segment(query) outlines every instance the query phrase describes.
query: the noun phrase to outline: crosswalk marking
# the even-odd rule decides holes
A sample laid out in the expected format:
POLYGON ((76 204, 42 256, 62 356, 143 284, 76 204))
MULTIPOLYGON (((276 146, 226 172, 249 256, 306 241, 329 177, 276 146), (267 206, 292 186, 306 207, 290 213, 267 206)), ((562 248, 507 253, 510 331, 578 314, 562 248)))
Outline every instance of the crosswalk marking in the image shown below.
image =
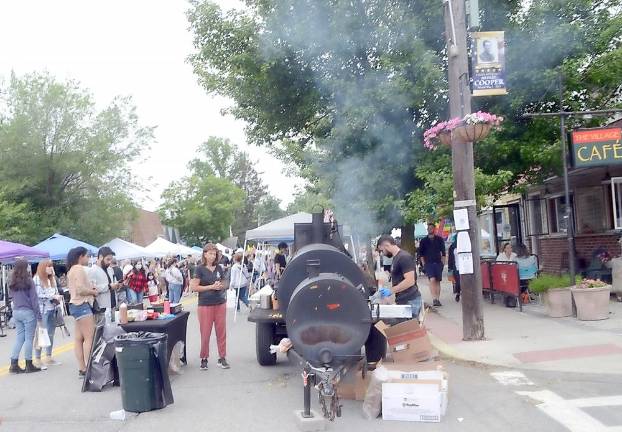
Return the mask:
POLYGON ((615 395, 613 396, 596 397, 575 399, 567 400, 567 403, 575 407, 581 408, 590 407, 618 406, 622 406, 622 395, 615 395))
POLYGON ((522 372, 509 370, 511 371, 506 371, 492 372, 490 375, 494 378, 501 384, 507 386, 530 386, 535 385, 532 381, 525 376, 522 372))
POLYGON ((618 432, 622 431, 622 427, 608 427, 604 425, 596 419, 580 409, 581 408, 599 406, 611 406, 613 401, 617 405, 622 404, 622 396, 586 398, 571 400, 565 400, 554 392, 547 390, 541 390, 539 391, 518 391, 517 394, 528 397, 539 402, 537 408, 566 427, 572 432, 618 432))

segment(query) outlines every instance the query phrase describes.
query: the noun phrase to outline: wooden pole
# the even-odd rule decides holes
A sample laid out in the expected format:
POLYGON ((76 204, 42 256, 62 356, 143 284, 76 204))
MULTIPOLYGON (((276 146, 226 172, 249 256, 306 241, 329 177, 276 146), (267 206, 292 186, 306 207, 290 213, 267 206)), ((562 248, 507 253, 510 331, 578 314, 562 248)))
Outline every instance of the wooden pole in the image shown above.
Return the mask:
MULTIPOLYGON (((461 296, 463 320, 463 340, 480 340, 484 338, 484 330, 482 288, 480 265, 479 230, 475 199, 473 143, 460 143, 452 142, 452 162, 454 181, 454 208, 467 208, 469 224, 469 235, 472 248, 473 268, 473 274, 460 274, 462 292, 461 296)), ((465 0, 445 0, 445 33, 447 44, 450 117, 462 117, 471 112, 471 99, 468 68, 465 0)))

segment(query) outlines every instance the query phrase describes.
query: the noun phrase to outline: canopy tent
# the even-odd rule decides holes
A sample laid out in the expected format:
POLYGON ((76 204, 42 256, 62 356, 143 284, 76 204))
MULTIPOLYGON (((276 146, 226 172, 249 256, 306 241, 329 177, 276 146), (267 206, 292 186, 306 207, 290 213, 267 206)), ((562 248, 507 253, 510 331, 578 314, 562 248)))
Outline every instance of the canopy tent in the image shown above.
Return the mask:
POLYGON ((279 242, 281 241, 290 242, 294 240, 294 224, 299 223, 311 223, 312 217, 310 213, 301 212, 296 214, 287 216, 276 220, 246 232, 246 241, 250 240, 268 242, 279 242))
POLYGON ((229 249, 231 249, 235 250, 238 246, 238 236, 233 236, 226 239, 221 242, 222 244, 219 243, 219 245, 229 249))
POLYGON ((77 240, 71 238, 58 233, 57 233, 33 247, 37 249, 48 252, 51 260, 62 260, 66 259, 68 251, 79 246, 86 248, 89 253, 97 256, 98 248, 87 243, 77 240))
MULTIPOLYGON (((299 223, 312 223, 312 214, 301 212, 296 214, 287 216, 276 220, 246 232, 246 241, 250 240, 269 243, 286 242, 292 242, 294 239, 294 224, 299 223)), ((350 236, 349 227, 340 225, 342 236, 350 236)))
POLYGON ((16 258, 21 257, 31 260, 35 259, 48 258, 49 254, 48 252, 17 243, 0 240, 0 262, 13 262, 16 258))
POLYGON ((193 246, 192 248, 195 252, 202 253, 203 250, 204 249, 198 246, 193 246))
POLYGON ((106 246, 110 247, 115 254, 116 259, 121 260, 139 258, 152 258, 157 257, 157 255, 143 247, 134 244, 118 238, 116 238, 101 246, 106 246))
POLYGON ((201 251, 197 252, 195 249, 179 244, 173 243, 161 237, 159 237, 153 242, 144 248, 158 256, 175 255, 187 256, 188 255, 200 255, 201 251))

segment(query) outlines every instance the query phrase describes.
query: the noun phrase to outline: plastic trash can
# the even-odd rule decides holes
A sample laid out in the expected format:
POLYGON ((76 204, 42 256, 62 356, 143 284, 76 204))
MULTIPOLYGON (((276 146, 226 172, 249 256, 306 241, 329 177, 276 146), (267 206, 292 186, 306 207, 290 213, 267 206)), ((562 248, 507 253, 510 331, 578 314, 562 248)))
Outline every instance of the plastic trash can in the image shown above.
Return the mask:
POLYGON ((121 335, 115 337, 115 350, 121 385, 123 407, 125 411, 140 413, 162 408, 174 402, 168 374, 167 341, 167 335, 162 333, 135 332, 121 335))

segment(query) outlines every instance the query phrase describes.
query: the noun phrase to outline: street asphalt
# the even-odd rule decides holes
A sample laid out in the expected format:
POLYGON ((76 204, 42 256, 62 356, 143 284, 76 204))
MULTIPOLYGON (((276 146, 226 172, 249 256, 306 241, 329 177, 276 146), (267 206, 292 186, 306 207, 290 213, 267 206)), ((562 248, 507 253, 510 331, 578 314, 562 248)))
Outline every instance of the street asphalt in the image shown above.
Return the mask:
MULTIPOLYGON (((198 367, 199 332, 194 305, 188 304, 185 308, 191 312, 188 331, 189 366, 183 368, 183 374, 171 377, 175 403, 164 409, 138 415, 128 414, 126 421, 110 420, 109 412, 122 409, 120 388, 109 388, 100 393, 82 393, 70 339, 57 335, 58 358, 63 364, 40 373, 14 376, 7 373, 10 348, 14 338, 14 331, 9 329, 9 336, 0 340, 0 354, 7 364, 0 364, 0 431, 21 432, 39 431, 52 432, 172 431, 297 431, 293 412, 302 408, 302 383, 299 370, 280 357, 277 367, 260 367, 255 360, 254 325, 246 321, 246 313, 242 312, 235 324, 230 315, 228 326, 228 359, 232 367, 229 371, 216 368, 215 358, 210 359, 210 370, 201 372, 198 367)), ((340 431, 431 431, 582 431, 586 424, 599 426, 591 431, 621 430, 622 418, 620 407, 606 406, 610 402, 616 403, 622 393, 619 380, 606 375, 581 375, 530 371, 516 379, 511 371, 445 360, 446 368, 450 373, 448 411, 441 423, 411 423, 364 419, 359 401, 344 401, 343 415, 330 424, 327 430, 340 431), (595 403, 583 401, 579 419, 570 421, 558 418, 559 411, 547 409, 552 404, 541 401, 552 394, 562 400, 594 397, 595 403), (509 373, 511 380, 503 378, 509 373)), ((317 398, 312 398, 317 411, 317 398)), ((215 339, 211 343, 215 351, 215 339)))

